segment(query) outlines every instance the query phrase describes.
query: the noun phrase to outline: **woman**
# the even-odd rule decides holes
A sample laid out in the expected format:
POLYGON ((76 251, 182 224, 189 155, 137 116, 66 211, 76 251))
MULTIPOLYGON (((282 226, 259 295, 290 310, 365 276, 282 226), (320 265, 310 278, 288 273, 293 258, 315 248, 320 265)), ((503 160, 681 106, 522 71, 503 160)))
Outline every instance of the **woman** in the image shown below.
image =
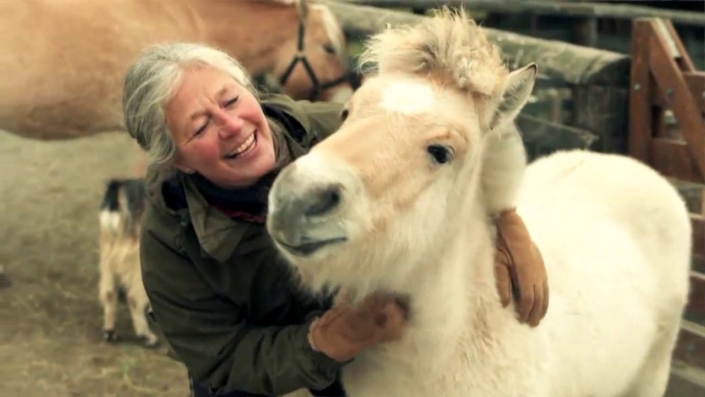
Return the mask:
MULTIPOLYGON (((222 396, 282 395, 300 389, 309 389, 317 396, 343 396, 336 378, 341 367, 365 349, 401 337, 405 323, 406 307, 393 296, 373 296, 356 308, 310 297, 297 290, 285 264, 270 243, 264 223, 268 189, 279 170, 339 127, 341 104, 295 101, 281 95, 258 99, 245 69, 229 56, 211 48, 190 44, 172 44, 153 47, 129 69, 125 80, 123 102, 127 129, 149 155, 152 163, 147 175, 148 205, 142 227, 141 254, 143 280, 155 320, 174 353, 186 366, 193 381, 194 396, 222 396)), ((542 261, 532 258, 519 266, 527 274, 539 274, 543 269, 542 261)), ((546 313, 534 310, 534 319, 521 318, 534 324, 546 313)), ((521 277, 514 287, 530 290, 521 277)), ((505 286, 499 288, 503 300, 509 300, 505 286)), ((514 270, 514 262, 506 267, 514 270)))

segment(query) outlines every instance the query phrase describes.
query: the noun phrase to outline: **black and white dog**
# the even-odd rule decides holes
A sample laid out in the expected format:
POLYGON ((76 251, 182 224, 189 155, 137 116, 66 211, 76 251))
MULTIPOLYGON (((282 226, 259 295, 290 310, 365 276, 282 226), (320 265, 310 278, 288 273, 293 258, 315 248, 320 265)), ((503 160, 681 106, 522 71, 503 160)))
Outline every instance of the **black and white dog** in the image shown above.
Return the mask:
POLYGON ((140 267, 139 246, 141 223, 146 201, 145 180, 138 178, 129 178, 125 179, 110 179, 106 181, 106 187, 99 214, 100 230, 100 265, 99 296, 104 314, 103 335, 106 340, 113 341, 117 339, 115 329, 117 305, 120 297, 127 301, 136 335, 144 340, 146 346, 155 346, 159 340, 149 327, 147 319, 147 311, 149 307, 149 301, 143 286, 140 267))

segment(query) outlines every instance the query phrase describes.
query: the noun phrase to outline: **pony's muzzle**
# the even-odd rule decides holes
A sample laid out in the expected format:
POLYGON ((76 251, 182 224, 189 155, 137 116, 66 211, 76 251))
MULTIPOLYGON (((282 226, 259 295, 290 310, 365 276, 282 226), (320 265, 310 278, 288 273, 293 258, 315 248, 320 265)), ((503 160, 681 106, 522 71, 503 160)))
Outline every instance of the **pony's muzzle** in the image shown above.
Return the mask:
POLYGON ((333 183, 322 186, 313 188, 308 191, 306 195, 301 201, 302 211, 306 217, 311 217, 322 216, 333 211, 340 204, 341 196, 341 190, 340 185, 333 183))
POLYGON ((302 180, 292 173, 285 171, 270 193, 270 205, 267 226, 272 237, 277 243, 291 253, 298 255, 309 255, 321 248, 335 242, 341 242, 346 240, 343 230, 338 230, 337 223, 332 219, 343 201, 343 189, 339 183, 313 180, 302 180))

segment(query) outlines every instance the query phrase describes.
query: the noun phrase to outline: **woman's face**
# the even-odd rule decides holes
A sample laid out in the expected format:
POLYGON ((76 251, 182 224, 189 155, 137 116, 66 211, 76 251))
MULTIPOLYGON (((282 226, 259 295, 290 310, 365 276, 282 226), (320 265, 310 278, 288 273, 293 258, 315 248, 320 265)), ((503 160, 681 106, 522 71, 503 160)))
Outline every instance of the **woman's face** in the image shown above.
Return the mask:
POLYGON ((189 68, 185 73, 181 86, 165 107, 165 117, 177 146, 176 166, 184 172, 198 172, 214 183, 224 188, 244 187, 251 185, 274 168, 275 156, 273 141, 271 132, 260 105, 253 95, 226 73, 210 67, 189 68))

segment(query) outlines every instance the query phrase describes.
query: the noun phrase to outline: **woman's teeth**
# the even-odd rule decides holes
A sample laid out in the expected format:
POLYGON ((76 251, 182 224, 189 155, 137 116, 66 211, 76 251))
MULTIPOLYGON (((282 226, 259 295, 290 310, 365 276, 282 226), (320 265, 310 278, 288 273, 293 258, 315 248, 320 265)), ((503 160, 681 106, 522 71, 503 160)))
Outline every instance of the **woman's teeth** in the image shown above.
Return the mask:
POLYGON ((232 152, 226 155, 225 158, 231 159, 245 154, 253 149, 255 145, 255 137, 256 133, 253 133, 250 137, 232 152))

